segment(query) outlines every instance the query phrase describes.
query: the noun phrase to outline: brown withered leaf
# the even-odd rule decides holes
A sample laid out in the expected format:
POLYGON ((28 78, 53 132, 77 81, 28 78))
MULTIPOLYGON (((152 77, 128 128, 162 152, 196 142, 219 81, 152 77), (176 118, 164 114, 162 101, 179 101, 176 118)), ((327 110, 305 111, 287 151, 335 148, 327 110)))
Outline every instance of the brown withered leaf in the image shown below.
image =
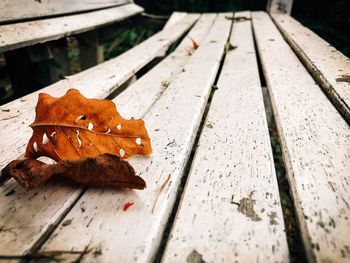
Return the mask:
POLYGON ((132 166, 127 162, 122 160, 117 156, 110 154, 105 154, 94 157, 85 158, 78 160, 72 160, 60 161, 55 164, 46 164, 40 161, 31 159, 19 160, 15 160, 10 163, 2 170, 2 174, 8 176, 12 177, 20 184, 27 188, 33 188, 43 184, 44 183, 54 176, 63 176, 81 184, 90 185, 114 186, 120 188, 144 189, 146 185, 145 181, 140 177, 135 175, 135 172, 132 166))
POLYGON ((41 156, 47 156, 57 161, 66 160, 77 160, 83 158, 97 156, 106 153, 114 154, 124 159, 136 154, 146 155, 152 152, 150 140, 143 121, 133 119, 129 120, 123 119, 117 111, 115 104, 109 100, 88 99, 81 95, 79 91, 75 89, 70 89, 65 95, 59 98, 55 98, 47 94, 41 93, 36 108, 36 117, 34 122, 30 125, 33 130, 33 134, 29 141, 26 150, 26 158, 35 159, 41 156))

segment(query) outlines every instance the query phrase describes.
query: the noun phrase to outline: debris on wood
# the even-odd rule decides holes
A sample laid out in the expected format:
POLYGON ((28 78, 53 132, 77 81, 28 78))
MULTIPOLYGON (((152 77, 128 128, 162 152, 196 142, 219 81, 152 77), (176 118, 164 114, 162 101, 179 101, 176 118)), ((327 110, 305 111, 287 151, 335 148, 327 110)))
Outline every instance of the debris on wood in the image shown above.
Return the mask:
POLYGON ((192 43, 193 48, 196 49, 200 46, 199 45, 192 37, 189 37, 192 43))
POLYGON ((203 259, 202 255, 195 250, 193 250, 188 256, 186 262, 189 263, 205 263, 204 259, 203 259))
POLYGON ((336 82, 343 82, 350 83, 350 75, 342 75, 338 78, 336 78, 336 82))
POLYGON ((241 16, 236 16, 238 17, 230 16, 225 16, 226 19, 231 20, 235 22, 242 22, 247 21, 252 19, 247 17, 241 16))
POLYGON ((227 42, 224 47, 224 52, 225 54, 232 50, 236 49, 237 47, 238 46, 233 46, 231 43, 227 42))
POLYGON ((261 219, 256 213, 254 210, 254 206, 256 202, 256 200, 251 198, 253 197, 254 191, 251 191, 248 197, 247 198, 243 198, 238 202, 240 203, 235 202, 232 200, 231 199, 231 204, 234 204, 238 206, 237 210, 243 214, 248 217, 253 221, 260 221, 261 219))
POLYGON ((128 202, 124 204, 123 210, 124 212, 128 210, 130 207, 134 205, 134 202, 128 202))

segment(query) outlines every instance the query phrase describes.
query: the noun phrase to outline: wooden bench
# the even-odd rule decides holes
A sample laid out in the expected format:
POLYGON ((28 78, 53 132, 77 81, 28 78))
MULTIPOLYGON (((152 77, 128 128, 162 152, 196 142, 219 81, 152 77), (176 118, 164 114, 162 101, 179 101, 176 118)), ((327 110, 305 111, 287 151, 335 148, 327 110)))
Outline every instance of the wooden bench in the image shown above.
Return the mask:
MULTIPOLYGON (((344 76, 350 76, 349 60, 324 41, 286 14, 248 12, 197 14, 174 13, 163 30, 116 58, 93 67, 0 107, 1 167, 22 155, 32 131, 27 127, 34 118, 34 109, 39 91, 60 97, 71 87, 76 87, 87 97, 112 98, 123 116, 144 119, 150 134, 154 152, 152 156, 131 158, 130 162, 138 173, 148 183, 144 191, 117 190, 109 188, 83 187, 55 180, 40 188, 28 191, 20 186, 12 179, 4 179, 0 188, 0 259, 12 262, 16 260, 43 260, 100 262, 289 262, 289 251, 262 92, 262 81, 266 82, 277 128, 294 205, 307 260, 311 262, 348 262, 350 258, 350 206, 349 182, 350 172, 350 134, 347 111, 350 90, 344 76), (133 84, 121 92, 116 93, 123 83, 155 57, 165 52, 170 45, 185 35, 189 37, 184 37, 176 49, 133 84), (135 202, 125 213, 123 207, 126 202, 135 202), (200 45, 195 50, 190 37, 200 45)), ((28 37, 27 43, 35 43, 28 37)), ((62 18, 55 18, 59 24, 62 18)))

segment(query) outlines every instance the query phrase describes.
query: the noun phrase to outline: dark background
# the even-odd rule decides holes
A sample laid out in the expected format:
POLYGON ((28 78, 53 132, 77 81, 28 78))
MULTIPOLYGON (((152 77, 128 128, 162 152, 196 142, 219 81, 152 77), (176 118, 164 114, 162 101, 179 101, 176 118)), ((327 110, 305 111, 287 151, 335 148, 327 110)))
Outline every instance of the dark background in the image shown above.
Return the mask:
MULTIPOLYGON (((326 40, 350 58, 350 0, 293 0, 292 16, 326 40)), ((136 0, 135 2, 145 8, 147 13, 162 15, 169 15, 174 11, 199 12, 233 11, 248 10, 266 10, 267 0, 155 0, 136 0)))

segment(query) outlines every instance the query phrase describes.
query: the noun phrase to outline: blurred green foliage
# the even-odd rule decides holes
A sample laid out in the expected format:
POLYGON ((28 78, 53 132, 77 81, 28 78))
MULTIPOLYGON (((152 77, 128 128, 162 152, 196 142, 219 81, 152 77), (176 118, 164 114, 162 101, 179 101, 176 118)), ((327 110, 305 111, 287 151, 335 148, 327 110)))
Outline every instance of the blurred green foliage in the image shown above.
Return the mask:
POLYGON ((138 24, 128 29, 123 32, 114 40, 103 45, 104 49, 104 56, 105 60, 108 60, 117 56, 121 54, 127 50, 135 46, 141 42, 148 38, 156 32, 156 29, 150 28, 145 27, 144 25, 140 25, 138 24))

